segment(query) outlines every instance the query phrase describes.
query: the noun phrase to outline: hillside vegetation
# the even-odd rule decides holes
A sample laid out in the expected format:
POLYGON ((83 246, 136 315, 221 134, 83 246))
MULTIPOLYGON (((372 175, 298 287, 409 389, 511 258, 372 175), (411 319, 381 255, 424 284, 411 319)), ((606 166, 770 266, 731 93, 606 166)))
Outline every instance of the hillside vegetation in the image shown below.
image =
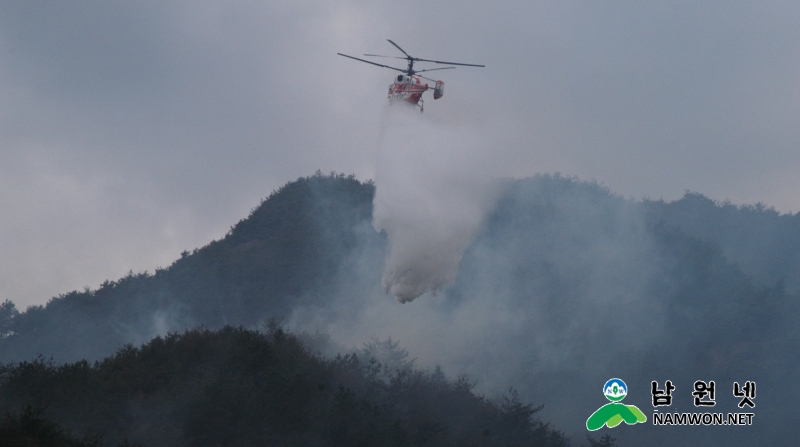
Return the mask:
POLYGON ((169 268, 155 270, 154 274, 133 272, 115 281, 106 281, 98 289, 70 292, 51 299, 45 306, 33 306, 21 313, 8 301, 0 309, 0 361, 29 359, 38 354, 52 356, 58 361, 95 360, 111 354, 126 343, 140 343, 169 330, 181 330, 201 325, 216 329, 229 324, 251 327, 272 317, 286 314, 297 304, 318 298, 321 289, 336 277, 341 254, 355 245, 357 224, 371 220, 373 185, 359 182, 352 177, 316 175, 287 184, 254 209, 248 217, 234 225, 226 236, 192 252, 185 251, 169 268))
MULTIPOLYGON (((625 200, 596 184, 550 175, 502 182, 501 194, 462 260, 456 280, 440 297, 424 297, 404 307, 381 294, 380 279, 387 238, 371 229, 373 185, 344 175, 316 175, 289 183, 272 194, 221 239, 182 255, 175 263, 152 274, 134 273, 91 290, 70 292, 21 312, 8 300, 0 308, 0 362, 29 362, 40 354, 54 362, 34 361, 23 371, 74 372, 94 377, 116 358, 136 357, 161 343, 220 337, 216 332, 226 326, 256 328, 269 319, 282 316, 299 330, 329 329, 351 337, 392 336, 411 347, 424 348, 428 367, 438 362, 449 372, 468 373, 483 391, 497 394, 513 384, 525 401, 543 402, 545 417, 570 435, 585 433, 584 420, 604 401, 598 389, 610 377, 621 377, 631 386, 630 402, 648 410, 650 381, 674 381, 685 412, 691 409, 691 388, 695 380, 715 380, 720 386, 718 411, 737 411, 730 385, 750 380, 759 382, 757 423, 743 436, 728 428, 674 427, 670 432, 647 426, 615 431, 623 445, 669 445, 679 438, 684 446, 721 442, 743 446, 765 436, 779 443, 800 437, 789 416, 800 387, 795 379, 800 366, 800 298, 800 214, 782 214, 763 206, 736 206, 689 193, 676 202, 625 200), (146 347, 118 349, 127 344, 139 345, 162 335, 146 347), (209 330, 173 335, 202 325, 209 330), (108 358, 98 366, 81 362, 108 358)), ((309 357, 305 367, 327 370, 344 361, 309 357)), ((335 346, 335 342, 308 348, 332 354, 353 351, 335 346)), ((144 412, 173 411, 165 401, 144 412)), ((221 334, 249 334, 226 328, 221 334)), ((66 426, 78 427, 77 419, 66 426)))
MULTIPOLYGON (((197 446, 235 445, 296 446, 319 445, 336 446, 567 446, 567 438, 534 417, 538 409, 520 401, 514 391, 497 403, 471 392, 473 385, 464 377, 451 381, 439 370, 426 371, 412 368, 390 369, 373 358, 365 359, 353 354, 326 359, 309 354, 297 337, 274 325, 265 333, 228 327, 215 331, 202 329, 159 337, 140 347, 126 346, 112 356, 92 365, 85 361, 59 365, 41 359, 1 367, 0 408, 21 410, 37 404, 41 426, 56 421, 76 432, 101 433, 107 445, 197 446)), ((81 444, 75 439, 72 445, 97 445, 98 434, 81 444)))

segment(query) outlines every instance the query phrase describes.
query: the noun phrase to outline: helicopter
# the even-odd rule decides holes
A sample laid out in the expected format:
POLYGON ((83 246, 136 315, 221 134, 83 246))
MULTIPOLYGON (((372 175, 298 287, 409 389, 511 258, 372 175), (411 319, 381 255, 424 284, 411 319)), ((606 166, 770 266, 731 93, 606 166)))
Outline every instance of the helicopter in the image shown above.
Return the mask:
POLYGON ((452 66, 447 67, 418 70, 414 70, 414 62, 430 62, 438 64, 478 67, 486 67, 484 65, 448 62, 424 59, 411 56, 391 39, 386 40, 406 56, 387 56, 372 54, 364 54, 364 56, 402 59, 406 59, 408 64, 407 69, 402 69, 358 58, 340 53, 338 55, 374 65, 395 70, 400 72, 389 86, 388 100, 403 100, 420 107, 420 112, 424 112, 424 101, 421 95, 430 88, 427 83, 423 84, 421 79, 434 82, 433 93, 434 100, 441 98, 444 93, 444 82, 440 80, 435 80, 417 74, 424 72, 457 68, 452 66))

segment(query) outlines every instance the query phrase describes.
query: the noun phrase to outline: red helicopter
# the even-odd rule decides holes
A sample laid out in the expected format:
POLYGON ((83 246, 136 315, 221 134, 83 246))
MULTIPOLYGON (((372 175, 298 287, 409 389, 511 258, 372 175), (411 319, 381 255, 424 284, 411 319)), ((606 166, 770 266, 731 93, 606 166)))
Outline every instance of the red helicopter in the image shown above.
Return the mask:
POLYGON ((421 113, 424 109, 424 102, 421 95, 430 88, 427 83, 423 84, 420 79, 424 79, 435 83, 433 96, 435 100, 443 97, 444 82, 440 80, 435 80, 416 74, 429 71, 457 68, 455 67, 447 67, 419 70, 414 70, 413 66, 415 62, 430 62, 440 64, 479 67, 486 67, 483 65, 447 62, 417 58, 411 56, 395 43, 391 40, 387 39, 389 42, 403 53, 406 57, 390 56, 386 56, 371 54, 364 54, 364 56, 404 59, 408 60, 408 66, 405 70, 339 53, 338 55, 364 62, 381 67, 387 68, 401 72, 402 74, 397 75, 393 82, 389 87, 388 96, 389 100, 401 99, 420 107, 421 113))

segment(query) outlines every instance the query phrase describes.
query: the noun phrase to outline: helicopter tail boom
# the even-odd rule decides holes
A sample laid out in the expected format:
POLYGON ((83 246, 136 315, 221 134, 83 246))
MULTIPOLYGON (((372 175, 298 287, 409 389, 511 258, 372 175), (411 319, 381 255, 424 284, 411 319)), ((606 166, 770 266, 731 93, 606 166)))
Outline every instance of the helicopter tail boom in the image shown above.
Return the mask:
POLYGON ((444 92, 444 82, 440 80, 437 80, 435 84, 433 95, 434 100, 438 99, 442 97, 444 92))

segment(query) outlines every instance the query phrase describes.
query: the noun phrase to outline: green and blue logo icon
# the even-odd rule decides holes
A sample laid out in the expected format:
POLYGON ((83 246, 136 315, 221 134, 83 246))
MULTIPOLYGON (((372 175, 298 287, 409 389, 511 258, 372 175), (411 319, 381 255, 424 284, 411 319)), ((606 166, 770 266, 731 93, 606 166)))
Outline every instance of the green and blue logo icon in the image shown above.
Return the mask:
POLYGON ((626 423, 630 425, 646 422, 646 417, 635 405, 626 405, 619 402, 624 399, 627 394, 628 388, 624 381, 618 378, 614 378, 607 381, 603 388, 603 393, 610 402, 597 410, 587 419, 586 425, 588 430, 593 431, 600 429, 605 425, 611 428, 615 427, 624 421, 626 423))

